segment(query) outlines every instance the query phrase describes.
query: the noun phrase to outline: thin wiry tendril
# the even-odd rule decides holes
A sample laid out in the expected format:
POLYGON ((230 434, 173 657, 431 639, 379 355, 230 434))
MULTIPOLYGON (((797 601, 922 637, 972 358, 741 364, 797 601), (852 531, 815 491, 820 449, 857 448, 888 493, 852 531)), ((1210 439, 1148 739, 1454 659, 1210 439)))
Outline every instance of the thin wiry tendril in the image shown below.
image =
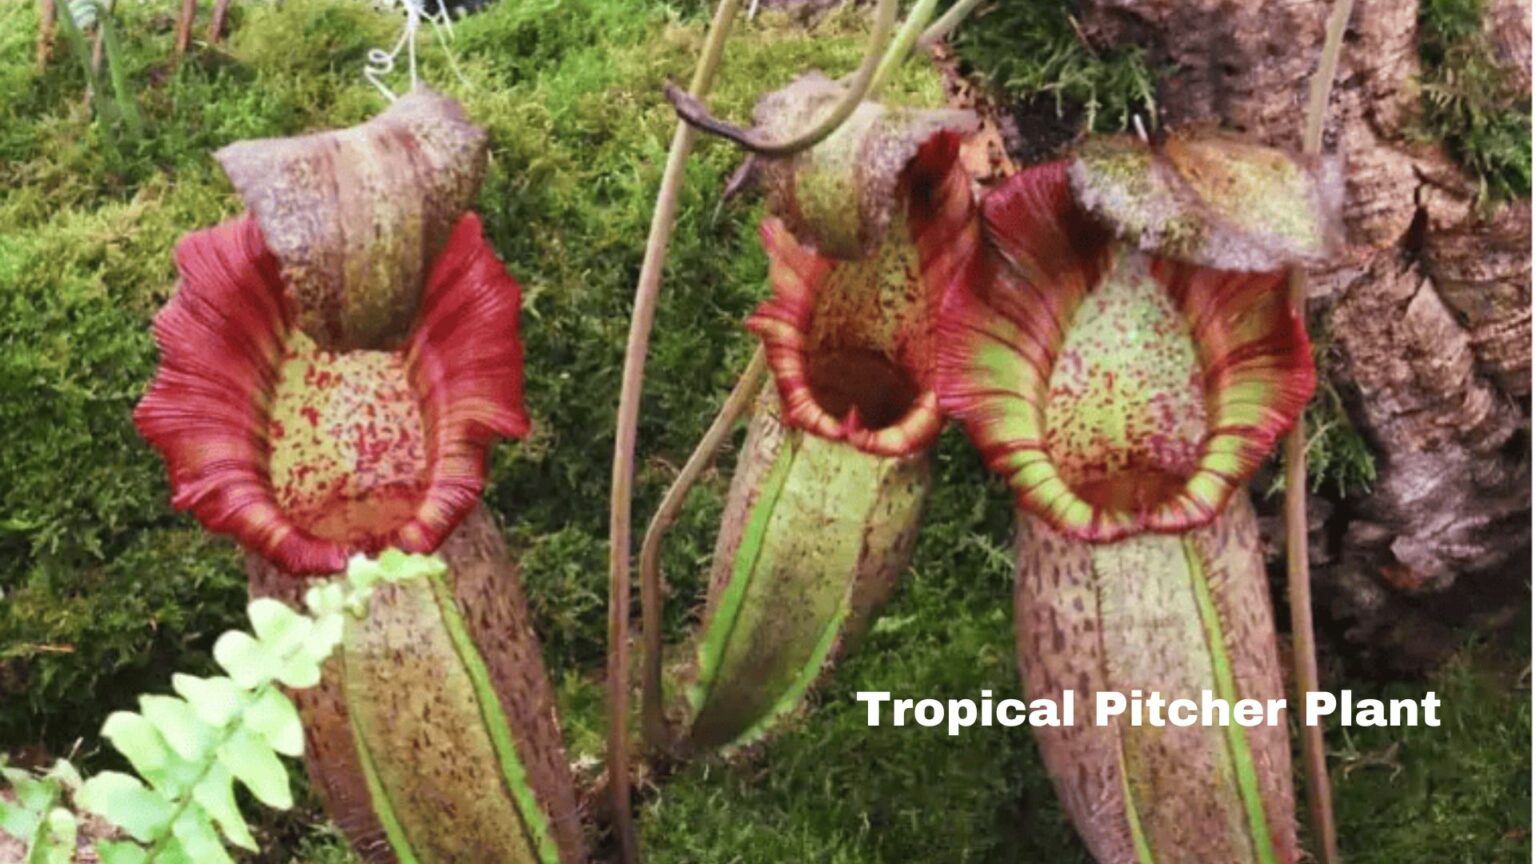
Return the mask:
MULTIPOLYGON (((367 62, 363 72, 364 77, 390 101, 394 101, 399 97, 385 82, 386 77, 394 74, 397 58, 402 50, 406 51, 410 84, 413 90, 419 83, 416 38, 422 22, 429 24, 454 74, 467 89, 473 87, 460 70, 447 41, 454 36, 451 14, 443 0, 436 0, 437 12, 429 12, 426 5, 433 0, 397 0, 405 10, 406 20, 399 38, 389 50, 379 48, 371 49, 367 55, 367 62)), ((395 0, 381 0, 380 5, 387 8, 395 5, 395 0)))

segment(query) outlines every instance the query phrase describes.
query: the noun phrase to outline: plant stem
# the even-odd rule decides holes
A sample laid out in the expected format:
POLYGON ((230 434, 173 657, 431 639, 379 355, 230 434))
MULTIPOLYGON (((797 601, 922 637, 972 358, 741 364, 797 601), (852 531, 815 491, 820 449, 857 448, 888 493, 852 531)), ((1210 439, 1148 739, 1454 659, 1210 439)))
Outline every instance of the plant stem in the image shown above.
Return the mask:
POLYGON ((863 102, 882 59, 886 45, 895 26, 898 0, 880 0, 875 15, 875 20, 861 63, 838 103, 813 126, 783 141, 775 142, 760 138, 753 130, 741 128, 713 117, 702 103, 677 87, 669 85, 666 92, 681 119, 698 129, 726 139, 755 154, 770 157, 785 157, 812 147, 834 132, 863 102))
MULTIPOLYGON (((103 30, 101 16, 106 10, 98 3, 98 15, 95 32, 91 42, 90 64, 91 63, 90 77, 84 99, 84 104, 88 107, 95 98, 96 85, 102 81, 101 76, 104 59, 103 30)), ((66 9, 69 9, 69 4, 66 0, 66 9)))
MULTIPOLYGON (((1287 572, 1296 685, 1299 695, 1298 704, 1303 704, 1309 691, 1320 689, 1313 622, 1308 547, 1306 440, 1304 424, 1300 417, 1285 440, 1286 478, 1285 513, 1287 572)), ((1335 864, 1339 859, 1322 725, 1300 725, 1309 816, 1309 822, 1318 840, 1320 864, 1335 864)), ((1321 60, 1310 85, 1303 136, 1303 155, 1319 156, 1322 149, 1323 125, 1332 85, 1336 74, 1344 33, 1353 8, 1353 0, 1335 0, 1327 23, 1321 60)), ((1305 270, 1296 267, 1290 274, 1290 297, 1298 315, 1306 320, 1307 282, 1305 270)))
POLYGON ((192 26, 196 11, 197 0, 182 0, 175 33, 175 55, 178 60, 185 54, 190 44, 192 26))
POLYGON ((888 82, 896 70, 905 61, 936 10, 938 0, 918 0, 909 13, 900 30, 888 48, 870 84, 867 98, 874 99, 888 82))
POLYGON ((759 345, 745 370, 714 420, 679 473, 654 515, 643 540, 639 568, 641 587, 643 632, 642 687, 642 727, 647 745, 653 749, 665 748, 669 740, 662 701, 662 608, 660 566, 661 547, 666 533, 675 521, 695 483, 711 463, 739 417, 755 398, 766 377, 766 351, 759 345))
POLYGON ((983 0, 958 0, 949 10, 921 34, 916 42, 916 49, 927 49, 943 39, 952 31, 980 4, 983 0))
POLYGON ((55 0, 39 0, 38 7, 39 22, 38 27, 38 39, 36 49, 36 61, 39 72, 45 70, 50 58, 57 10, 55 0))
MULTIPOLYGON (((656 750, 669 744, 662 699, 660 545, 700 473, 707 467, 738 416, 755 397, 762 384, 766 367, 765 352, 759 348, 722 408, 667 493, 652 520, 642 544, 640 568, 644 643, 642 665, 642 729, 647 745, 656 750)), ((698 100, 671 87, 667 92, 684 123, 725 138, 761 156, 784 156, 815 145, 836 129, 864 98, 873 98, 908 54, 936 8, 936 0, 918 0, 895 40, 886 45, 894 21, 895 3, 882 0, 861 66, 839 105, 813 128, 783 143, 766 143, 742 130, 713 118, 698 100)), ((965 8, 944 17, 944 31, 956 25, 976 2, 961 2, 965 8)))
POLYGON ((113 10, 109 7, 98 23, 99 32, 105 49, 106 63, 119 113, 123 119, 130 133, 137 137, 143 133, 143 122, 137 106, 135 95, 126 74, 125 62, 111 17, 113 10))
POLYGON ((216 0, 208 30, 207 41, 211 44, 216 44, 223 38, 225 29, 230 0, 216 0))
MULTIPOLYGON (((641 860, 630 808, 628 744, 628 679, 632 486, 638 414, 645 364, 665 257, 674 226, 688 156, 695 137, 693 128, 680 121, 676 128, 660 186, 635 295, 617 413, 610 501, 610 553, 607 678, 608 728, 607 764, 615 833, 619 841, 621 861, 634 864, 641 860)), ((730 30, 740 8, 740 0, 720 0, 689 89, 694 98, 702 98, 711 87, 730 30)))
MULTIPOLYGON (((104 89, 100 86, 99 75, 92 64, 92 48, 75 20, 73 11, 68 2, 64 0, 57 8, 56 17, 59 27, 81 66, 85 77, 88 97, 94 106, 97 118, 102 125, 102 139, 114 164, 122 157, 117 145, 116 133, 112 126, 114 119, 114 107, 105 97, 104 89)), ((98 16, 102 13, 98 6, 98 16)))

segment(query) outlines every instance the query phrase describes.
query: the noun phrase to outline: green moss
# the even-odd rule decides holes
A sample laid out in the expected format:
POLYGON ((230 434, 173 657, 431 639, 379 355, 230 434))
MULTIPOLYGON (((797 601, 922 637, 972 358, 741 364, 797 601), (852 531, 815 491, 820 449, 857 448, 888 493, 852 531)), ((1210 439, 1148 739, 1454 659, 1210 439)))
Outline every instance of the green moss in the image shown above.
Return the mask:
POLYGON ((1507 73, 1497 64, 1482 25, 1484 0, 1424 0, 1420 3, 1419 32, 1424 113, 1417 133, 1427 140, 1444 142, 1456 158, 1477 178, 1484 193, 1494 200, 1530 197, 1532 184, 1531 151, 1532 130, 1529 98, 1510 85, 1507 73))
POLYGON ((1113 131, 1129 128, 1136 113, 1149 122, 1156 117, 1155 91, 1157 74, 1141 50, 1096 51, 1088 47, 1075 21, 1076 7, 1072 0, 1015 0, 1005 3, 985 4, 959 27, 954 42, 958 53, 981 78, 1012 98, 1033 105, 1046 103, 1054 108, 1056 116, 1078 127, 1072 131, 1113 131))
POLYGON ((1397 864, 1401 862, 1523 862, 1531 860, 1531 731, 1529 618, 1512 624, 1508 641, 1472 644, 1427 683, 1403 681, 1372 687, 1370 697, 1419 699, 1427 689, 1435 691, 1442 703, 1440 727, 1346 728, 1334 725, 1327 734, 1337 804, 1341 850, 1346 860, 1360 864, 1397 864))
POLYGON ((1369 494, 1377 475, 1374 452, 1349 417, 1338 393, 1325 378, 1318 383, 1318 393, 1306 409, 1304 420, 1307 437, 1307 470, 1312 492, 1328 491, 1340 498, 1353 494, 1369 494))

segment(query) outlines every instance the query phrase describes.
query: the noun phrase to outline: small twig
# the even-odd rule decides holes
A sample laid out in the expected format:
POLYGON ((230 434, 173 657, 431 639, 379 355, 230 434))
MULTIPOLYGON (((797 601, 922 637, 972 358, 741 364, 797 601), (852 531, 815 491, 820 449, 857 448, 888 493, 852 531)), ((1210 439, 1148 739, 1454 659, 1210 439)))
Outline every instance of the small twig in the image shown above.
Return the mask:
POLYGON ((37 67, 40 72, 46 68, 50 58, 57 12, 56 0, 39 0, 39 27, 36 54, 37 67))
POLYGON ((38 654, 73 654, 76 649, 72 644, 64 643, 22 643, 0 650, 0 658, 28 657, 38 654))
POLYGON ((1073 30, 1075 36, 1079 44, 1090 56, 1097 57, 1099 53, 1085 31, 1076 15, 1068 15, 1068 20, 1073 30))
MULTIPOLYGON (((1296 685, 1300 696, 1298 704, 1305 701, 1307 692, 1319 689, 1308 555, 1306 432, 1300 417, 1285 440, 1286 478, 1285 513, 1287 572, 1296 685)), ((1322 725, 1301 724, 1301 735, 1309 815, 1313 833, 1318 839, 1320 864, 1337 864, 1339 857, 1322 725)), ((1303 135, 1303 155, 1316 156, 1321 154, 1324 121, 1353 0, 1335 0, 1327 24, 1321 62, 1311 82, 1303 135)), ((1307 282, 1305 270, 1295 267, 1290 274, 1290 296, 1297 314, 1306 320, 1307 282)))
POLYGON ((753 130, 742 128, 713 116, 700 101, 674 85, 667 84, 666 93, 680 119, 697 129, 726 139, 755 154, 771 157, 788 156, 817 144, 838 128, 862 103, 881 64, 886 46, 894 29, 898 4, 896 0, 880 0, 875 15, 875 20, 861 63, 838 103, 812 127, 783 141, 768 141, 753 130))
MULTIPOLYGON (((95 97, 95 84, 100 81, 103 61, 104 41, 103 36, 104 32, 98 11, 98 17, 92 41, 90 59, 90 70, 82 103, 89 106, 95 97)), ((68 0, 65 0, 66 14, 70 14, 68 0)))
POLYGON ((754 400, 766 377, 766 353, 760 345, 728 398, 670 487, 653 517, 643 540, 639 566, 641 590, 643 636, 642 683, 642 729, 646 743, 653 750, 665 749, 669 740, 662 699, 662 593, 660 573, 661 548, 664 537, 679 515, 690 491, 711 463, 739 417, 754 400))
MULTIPOLYGON (((608 734, 607 755, 614 829, 619 841, 621 861, 634 864, 641 860, 630 807, 628 724, 628 700, 631 524, 633 471, 639 406, 650 334, 653 326, 663 266, 674 227, 687 160, 695 137, 693 128, 680 121, 674 134, 657 199, 637 285, 625 355, 616 425, 610 501, 610 530, 607 683, 608 734)), ((740 0, 721 0, 707 33, 704 48, 689 89, 694 98, 702 98, 712 85, 729 32, 740 9, 740 0)))
POLYGON ((231 0, 216 0, 207 33, 207 40, 209 44, 215 44, 222 40, 225 33, 227 16, 231 0))
POLYGON ((182 0, 175 36, 175 54, 178 59, 184 55, 190 46, 192 25, 196 12, 197 0, 182 0))

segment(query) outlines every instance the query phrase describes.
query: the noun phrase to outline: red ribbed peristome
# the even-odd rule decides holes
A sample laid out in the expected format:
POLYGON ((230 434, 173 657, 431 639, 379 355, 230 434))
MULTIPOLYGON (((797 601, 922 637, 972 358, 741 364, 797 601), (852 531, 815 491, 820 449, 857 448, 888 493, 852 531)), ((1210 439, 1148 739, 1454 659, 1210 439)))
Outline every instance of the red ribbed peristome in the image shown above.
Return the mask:
MULTIPOLYGON (((1121 244, 1074 203, 1063 162, 1023 170, 994 191, 983 204, 986 244, 951 283, 941 317, 936 386, 942 410, 961 421, 993 470, 1009 482, 1019 504, 1071 538, 1104 543, 1146 531, 1175 533, 1208 524, 1267 456, 1278 438, 1301 415, 1315 384, 1310 344, 1303 324, 1289 301, 1285 274, 1220 271, 1143 255, 1121 244), (1108 480, 1126 487, 1134 506, 1103 503, 1074 484, 1052 456, 1046 412, 1055 368, 1079 306, 1126 262, 1144 267, 1184 320, 1197 357, 1206 426, 1187 469, 1162 481, 1166 489, 1149 490, 1146 478, 1128 475, 1108 480)), ((1126 338, 1157 339, 1145 333, 1126 338)), ((1157 395, 1126 393, 1132 399, 1157 395)))
POLYGON ((897 192, 903 214, 875 254, 865 260, 845 261, 820 254, 816 248, 799 242, 777 217, 765 220, 759 232, 769 257, 772 295, 748 320, 748 327, 762 339, 788 424, 831 440, 844 440, 861 451, 898 457, 921 452, 933 443, 944 423, 932 385, 936 350, 934 324, 946 285, 977 250, 980 234, 968 178, 958 161, 959 136, 942 131, 923 145, 903 173, 897 192), (818 392, 817 374, 843 376, 867 398, 861 414, 857 398, 847 410, 830 410, 826 392, 818 392), (892 408, 890 416, 872 417, 869 400, 892 408), (892 267, 910 258, 916 265, 893 274, 892 267))
MULTIPOLYGON (((167 461, 175 507, 189 511, 213 532, 227 534, 291 575, 340 572, 350 554, 391 546, 422 553, 434 550, 472 507, 483 490, 487 446, 498 437, 522 437, 530 427, 522 405, 522 349, 518 333, 519 289, 485 240, 478 217, 468 213, 459 219, 443 252, 434 263, 411 334, 400 351, 380 359, 403 370, 403 387, 387 388, 365 380, 347 394, 373 393, 402 404, 347 404, 348 415, 310 435, 359 466, 389 458, 414 459, 421 482, 385 524, 360 524, 319 532, 308 518, 344 504, 325 500, 334 490, 325 484, 302 491, 320 504, 307 513, 288 512, 274 486, 271 469, 274 450, 286 446, 283 429, 273 421, 273 407, 286 362, 303 362, 305 392, 297 399, 326 399, 342 368, 354 369, 357 356, 305 348, 294 326, 296 309, 286 295, 276 259, 268 252, 254 220, 247 215, 185 237, 176 249, 180 288, 154 322, 162 363, 134 415, 136 426, 167 461), (377 430, 368 423, 375 413, 409 418, 416 430, 377 430)), ((335 463, 321 469, 301 462, 287 472, 300 479, 336 471, 335 463)))

